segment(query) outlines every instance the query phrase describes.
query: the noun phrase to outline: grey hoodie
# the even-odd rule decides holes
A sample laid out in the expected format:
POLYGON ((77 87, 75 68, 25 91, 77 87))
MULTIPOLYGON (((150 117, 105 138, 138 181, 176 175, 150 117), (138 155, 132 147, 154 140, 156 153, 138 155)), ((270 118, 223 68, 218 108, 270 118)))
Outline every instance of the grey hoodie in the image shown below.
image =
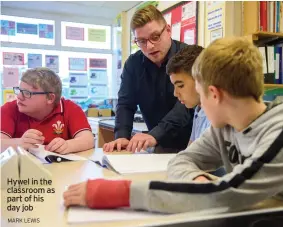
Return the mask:
POLYGON ((266 111, 241 132, 238 132, 230 126, 220 129, 212 128, 207 129, 205 133, 185 150, 177 154, 175 158, 169 162, 168 173, 169 180, 165 182, 152 181, 148 183, 132 182, 130 190, 130 206, 135 209, 141 209, 169 213, 196 211, 209 212, 222 212, 233 211, 247 208, 260 201, 283 192, 283 103, 270 103, 266 111), (203 171, 213 171, 224 164, 227 174, 223 177, 208 183, 197 183, 191 181, 196 177, 202 175, 210 176, 203 171))

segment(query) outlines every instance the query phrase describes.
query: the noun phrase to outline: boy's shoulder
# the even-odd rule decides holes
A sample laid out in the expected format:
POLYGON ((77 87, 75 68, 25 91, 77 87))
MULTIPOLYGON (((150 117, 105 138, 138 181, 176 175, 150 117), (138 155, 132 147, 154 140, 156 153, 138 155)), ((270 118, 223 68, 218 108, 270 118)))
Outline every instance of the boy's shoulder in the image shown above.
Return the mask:
POLYGON ((81 112, 83 112, 82 108, 77 104, 71 100, 67 99, 61 98, 60 103, 61 103, 61 107, 63 111, 61 111, 65 114, 63 115, 72 115, 77 114, 81 112))
POLYGON ((12 100, 14 101, 7 102, 2 106, 1 107, 1 112, 11 115, 11 114, 14 115, 26 115, 21 113, 20 113, 18 109, 17 102, 17 100, 12 100))

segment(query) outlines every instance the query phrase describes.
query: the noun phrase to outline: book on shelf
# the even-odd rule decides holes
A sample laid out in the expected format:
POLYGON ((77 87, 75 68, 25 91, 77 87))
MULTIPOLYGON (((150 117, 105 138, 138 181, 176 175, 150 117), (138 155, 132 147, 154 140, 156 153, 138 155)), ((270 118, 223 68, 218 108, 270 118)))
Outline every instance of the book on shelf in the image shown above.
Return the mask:
POLYGON ((283 44, 278 44, 280 45, 275 45, 273 46, 269 45, 267 46, 259 47, 259 50, 263 58, 263 63, 264 83, 267 84, 283 84, 283 60, 282 62, 283 54, 283 44))
POLYGON ((261 1, 257 4, 259 4, 259 24, 260 28, 259 29, 260 31, 276 33, 280 32, 283 33, 283 2, 281 1, 261 1))

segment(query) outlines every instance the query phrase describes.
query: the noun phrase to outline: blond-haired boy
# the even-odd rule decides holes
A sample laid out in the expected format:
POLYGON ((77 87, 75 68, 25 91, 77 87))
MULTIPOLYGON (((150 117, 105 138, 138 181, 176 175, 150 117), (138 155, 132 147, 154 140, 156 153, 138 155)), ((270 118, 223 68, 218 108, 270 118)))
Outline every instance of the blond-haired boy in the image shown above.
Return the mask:
POLYGON ((124 206, 134 209, 142 209, 152 211, 171 213, 194 211, 221 212, 244 209, 258 202, 283 192, 283 161, 283 103, 272 103, 266 107, 262 99, 263 91, 263 71, 261 54, 253 44, 243 38, 223 38, 215 41, 200 54, 193 67, 192 74, 196 81, 196 89, 199 93, 202 106, 213 127, 208 130, 185 150, 177 154, 176 158, 170 162, 168 172, 170 178, 179 179, 181 182, 163 182, 153 181, 144 183, 126 180, 114 181, 99 179, 71 186, 64 195, 66 206, 79 204, 88 206, 92 208, 114 208, 124 206), (211 181, 206 172, 224 164, 228 174, 216 181, 211 181), (205 178, 207 182, 198 183, 199 178, 205 178))

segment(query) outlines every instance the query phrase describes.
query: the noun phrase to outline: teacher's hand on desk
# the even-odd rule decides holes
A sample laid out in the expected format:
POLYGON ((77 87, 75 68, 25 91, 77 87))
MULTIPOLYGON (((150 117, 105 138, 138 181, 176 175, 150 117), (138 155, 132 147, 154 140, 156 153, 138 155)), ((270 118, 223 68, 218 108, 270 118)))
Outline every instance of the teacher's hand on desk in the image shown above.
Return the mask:
POLYGON ((104 144, 103 149, 106 152, 113 152, 115 148, 116 148, 119 153, 122 149, 124 150, 128 145, 130 141, 128 139, 122 138, 118 138, 120 139, 117 139, 111 142, 107 143, 104 144))
POLYGON ((137 149, 137 152, 140 152, 142 150, 147 150, 148 147, 153 147, 157 145, 157 143, 156 139, 152 136, 148 134, 140 133, 138 133, 133 136, 128 145, 126 150, 128 151, 135 152, 137 149))

